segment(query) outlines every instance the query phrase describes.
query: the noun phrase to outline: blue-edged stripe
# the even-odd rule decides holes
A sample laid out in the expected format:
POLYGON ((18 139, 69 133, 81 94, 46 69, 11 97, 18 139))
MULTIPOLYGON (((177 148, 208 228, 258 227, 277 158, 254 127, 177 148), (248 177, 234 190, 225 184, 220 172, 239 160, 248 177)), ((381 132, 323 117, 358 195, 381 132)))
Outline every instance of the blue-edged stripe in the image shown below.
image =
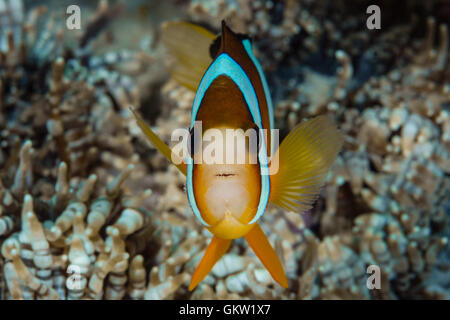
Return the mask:
MULTIPOLYGON (((268 84, 266 78, 264 74, 261 66, 259 62, 253 54, 250 39, 246 39, 242 42, 247 53, 250 58, 255 66, 257 70, 263 86, 266 101, 268 109, 269 123, 270 129, 274 129, 274 120, 273 105, 268 84)), ((271 155, 273 155, 274 149, 274 144, 273 140, 275 138, 270 133, 271 141, 271 155)))

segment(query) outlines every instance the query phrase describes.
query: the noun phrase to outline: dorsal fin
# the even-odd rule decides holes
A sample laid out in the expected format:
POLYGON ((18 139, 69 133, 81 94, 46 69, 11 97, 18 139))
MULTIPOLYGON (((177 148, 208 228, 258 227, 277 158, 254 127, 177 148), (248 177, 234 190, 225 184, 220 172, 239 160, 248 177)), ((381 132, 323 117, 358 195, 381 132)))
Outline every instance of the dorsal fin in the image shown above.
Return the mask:
POLYGON ((241 33, 237 33, 233 31, 229 28, 224 20, 222 20, 222 27, 219 44, 220 52, 224 52, 230 50, 232 50, 233 42, 237 42, 242 45, 242 41, 247 39, 251 41, 250 37, 248 35, 241 33))
POLYGON ((226 34, 233 35, 234 39, 239 41, 240 42, 247 39, 251 41, 251 39, 248 35, 241 33, 236 33, 231 30, 226 24, 226 23, 223 19, 222 22, 222 31, 220 35, 215 38, 215 40, 211 43, 210 48, 210 56, 213 60, 214 59, 216 58, 219 52, 223 52, 225 49, 221 47, 223 42, 226 41, 230 41, 229 37, 227 38, 226 34), (226 40, 223 39, 228 39, 226 40))

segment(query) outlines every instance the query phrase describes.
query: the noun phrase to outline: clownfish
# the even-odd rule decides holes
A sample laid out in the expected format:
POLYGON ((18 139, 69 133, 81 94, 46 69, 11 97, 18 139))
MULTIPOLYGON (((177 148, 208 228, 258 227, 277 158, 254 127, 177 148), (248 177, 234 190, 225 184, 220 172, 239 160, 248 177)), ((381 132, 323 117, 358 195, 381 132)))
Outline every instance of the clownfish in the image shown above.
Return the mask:
MULTIPOLYGON (((343 144, 343 137, 330 118, 322 115, 298 124, 279 145, 275 142, 273 106, 268 85, 261 66, 254 55, 249 37, 233 32, 223 21, 221 34, 217 36, 200 26, 191 23, 178 21, 165 23, 162 30, 162 41, 173 61, 170 70, 172 77, 186 87, 196 92, 192 108, 190 128, 190 157, 182 163, 168 146, 152 131, 136 113, 132 110, 139 126, 152 144, 187 177, 186 186, 188 200, 194 214, 203 226, 214 235, 191 279, 189 290, 193 290, 211 270, 217 261, 226 253, 233 239, 244 237, 256 255, 274 279, 284 288, 288 287, 288 281, 281 262, 258 223, 270 202, 286 210, 301 213, 310 209, 317 198, 332 164, 343 144), (256 130, 259 136, 257 149, 250 149, 248 141, 242 134, 236 138, 244 141, 245 162, 241 163, 197 163, 193 160, 198 152, 204 151, 203 147, 195 149, 193 142, 203 138, 210 129, 222 133, 229 129, 256 130), (200 120, 202 125, 200 136, 196 135, 194 126, 200 120), (248 161, 251 155, 255 157, 253 162, 248 161)), ((234 145, 224 142, 224 154, 230 153, 234 145)))

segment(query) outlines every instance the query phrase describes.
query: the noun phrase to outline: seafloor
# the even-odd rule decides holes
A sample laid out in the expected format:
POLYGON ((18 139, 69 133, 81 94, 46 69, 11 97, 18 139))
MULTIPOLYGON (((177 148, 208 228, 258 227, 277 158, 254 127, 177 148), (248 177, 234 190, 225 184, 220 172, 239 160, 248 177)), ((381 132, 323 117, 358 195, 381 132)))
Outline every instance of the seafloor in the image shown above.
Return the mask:
POLYGON ((450 250, 448 246, 450 206, 450 92, 449 45, 450 0, 410 1, 225 0, 211 1, 188 0, 105 2, 81 1, 82 30, 67 30, 65 8, 74 1, 0 1, 0 299, 450 299, 450 250), (314 209, 302 215, 270 207, 260 223, 283 262, 289 281, 289 289, 283 289, 273 280, 243 240, 234 241, 228 253, 192 293, 186 286, 211 236, 195 219, 188 205, 184 187, 185 177, 145 140, 129 110, 131 104, 167 143, 173 129, 188 126, 194 93, 173 81, 165 67, 168 58, 161 43, 161 22, 176 19, 196 21, 218 32, 222 18, 235 30, 249 34, 269 82, 275 106, 276 126, 283 136, 301 120, 325 113, 334 119, 346 140, 314 209), (376 2, 381 8, 381 30, 366 29, 366 8, 376 2), (369 265, 379 265, 381 272, 380 289, 366 287, 369 265))

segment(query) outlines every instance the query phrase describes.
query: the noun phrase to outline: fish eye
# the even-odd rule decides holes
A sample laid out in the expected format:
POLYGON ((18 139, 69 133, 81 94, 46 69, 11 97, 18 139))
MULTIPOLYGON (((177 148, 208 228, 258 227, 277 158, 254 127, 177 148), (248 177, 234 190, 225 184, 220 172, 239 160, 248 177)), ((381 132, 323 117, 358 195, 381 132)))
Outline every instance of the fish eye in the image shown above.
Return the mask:
POLYGON ((195 131, 193 126, 189 131, 188 149, 188 152, 192 159, 195 151, 194 149, 195 143, 194 131, 195 131))
POLYGON ((251 130, 254 130, 256 135, 256 148, 257 152, 259 151, 260 147, 260 134, 259 127, 256 125, 252 127, 251 130))

